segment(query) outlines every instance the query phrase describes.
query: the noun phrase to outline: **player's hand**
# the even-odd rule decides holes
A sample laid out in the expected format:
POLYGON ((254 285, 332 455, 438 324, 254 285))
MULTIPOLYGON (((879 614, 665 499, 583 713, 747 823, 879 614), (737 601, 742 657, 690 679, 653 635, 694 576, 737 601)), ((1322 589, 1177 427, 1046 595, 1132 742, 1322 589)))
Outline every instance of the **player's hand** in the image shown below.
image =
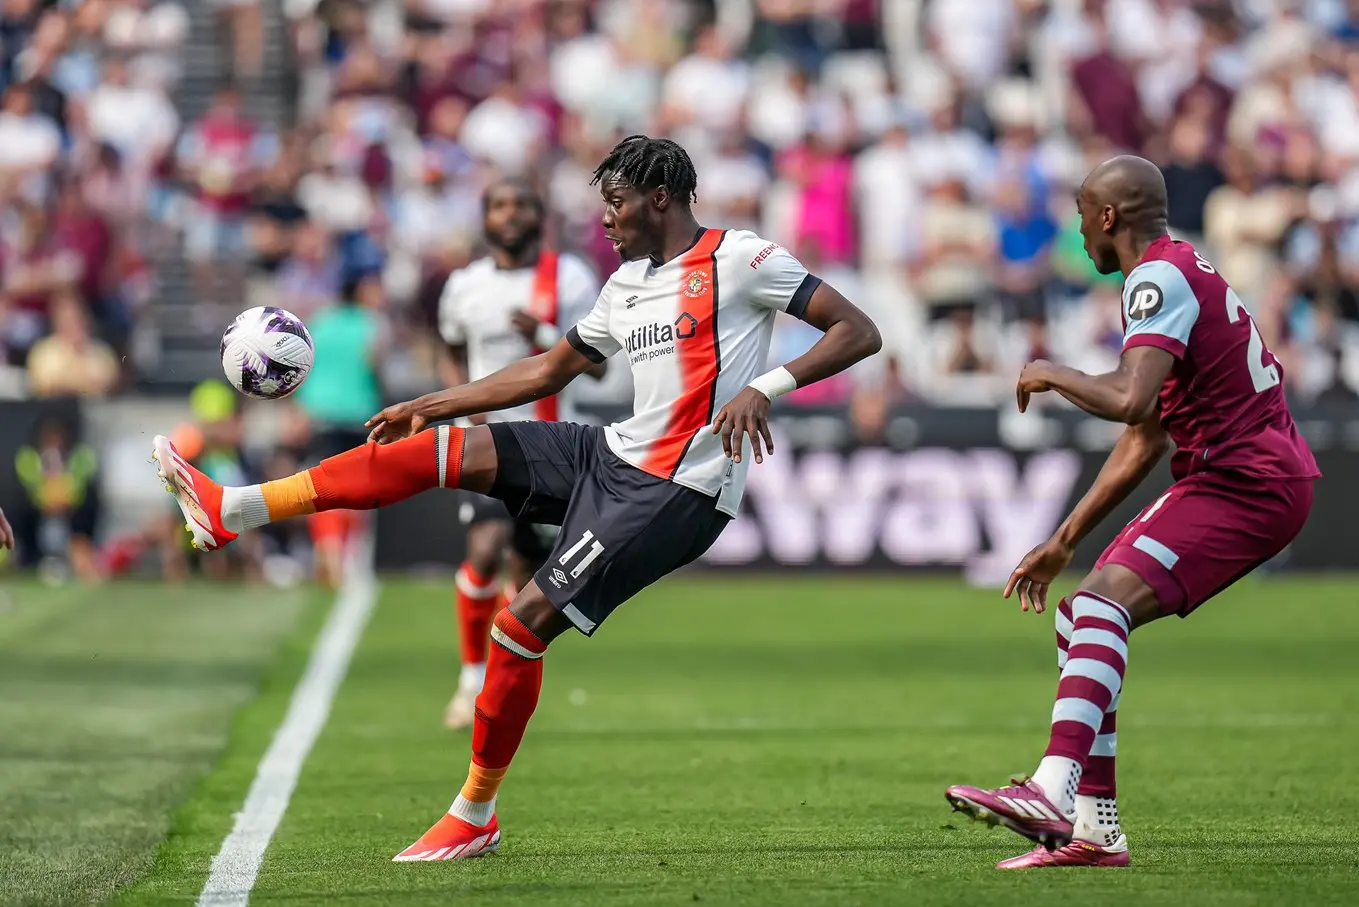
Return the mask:
POLYGON ((13 531, 2 510, 0 510, 0 549, 9 549, 13 547, 14 543, 14 538, 13 531))
POLYGON ((744 437, 749 436, 756 463, 762 463, 765 452, 772 455, 774 447, 768 420, 771 400, 756 388, 746 387, 718 413, 712 428, 714 434, 721 434, 724 453, 737 463, 741 462, 744 437))
POLYGON ((371 428, 368 441, 384 444, 403 439, 421 431, 429 424, 429 420, 417 412, 414 402, 405 402, 388 407, 368 420, 365 427, 371 428))
POLYGON ((1045 392, 1051 390, 1051 379, 1052 364, 1045 360, 1034 360, 1023 367, 1017 385, 1017 396, 1018 408, 1021 413, 1026 411, 1032 394, 1045 392))
POLYGON ((1033 609, 1036 614, 1045 612, 1049 586, 1070 563, 1074 555, 1074 549, 1054 537, 1035 548, 1027 554, 1013 572, 1003 592, 1003 597, 1008 599, 1014 591, 1018 591, 1022 611, 1033 609))
POLYGON ((512 326, 528 340, 534 340, 540 321, 525 310, 514 310, 510 315, 512 326))

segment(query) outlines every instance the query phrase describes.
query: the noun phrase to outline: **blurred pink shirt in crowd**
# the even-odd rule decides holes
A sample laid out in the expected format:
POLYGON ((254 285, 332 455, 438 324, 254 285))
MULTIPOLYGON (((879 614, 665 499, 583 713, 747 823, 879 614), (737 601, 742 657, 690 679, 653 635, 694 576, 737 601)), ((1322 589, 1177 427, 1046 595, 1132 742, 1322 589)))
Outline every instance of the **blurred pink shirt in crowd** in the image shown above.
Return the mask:
POLYGON ((822 151, 800 145, 786 152, 780 161, 780 169, 800 185, 800 193, 796 225, 797 251, 802 252, 812 245, 819 250, 818 259, 833 263, 853 262, 855 250, 854 228, 850 202, 853 176, 852 160, 846 155, 822 151))

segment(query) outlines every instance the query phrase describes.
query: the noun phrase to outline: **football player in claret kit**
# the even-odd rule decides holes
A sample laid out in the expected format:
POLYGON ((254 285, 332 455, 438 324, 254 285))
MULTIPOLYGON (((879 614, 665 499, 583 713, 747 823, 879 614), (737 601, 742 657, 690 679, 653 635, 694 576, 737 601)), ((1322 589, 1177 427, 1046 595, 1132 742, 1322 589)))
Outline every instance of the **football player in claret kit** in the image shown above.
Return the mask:
MULTIPOLYGON (((599 294, 599 284, 591 268, 577 256, 548 249, 542 243, 544 202, 534 189, 519 180, 502 180, 488 187, 483 197, 483 230, 490 253, 449 276, 439 302, 439 331, 449 350, 442 369, 446 386, 457 386, 486 377, 516 361, 549 350, 568 328, 587 315, 599 294)), ((556 527, 513 518, 502 501, 468 491, 459 509, 462 522, 467 526, 467 552, 455 578, 455 598, 460 637, 461 667, 458 686, 443 716, 448 728, 467 728, 473 723, 475 699, 484 684, 490 624, 496 610, 513 599, 515 593, 544 562, 556 537, 556 527), (501 572, 510 573, 502 588, 501 572)), ((565 392, 458 422, 463 425, 524 420, 576 421, 565 392)), ((597 380, 604 375, 605 364, 593 365, 586 373, 597 380)))
POLYGON ((1056 619, 1059 680, 1047 748, 1032 778, 996 790, 954 785, 945 794, 954 807, 980 819, 1004 825, 1038 843, 1032 852, 999 863, 1000 868, 1129 865, 1128 842, 1119 825, 1115 789, 1116 717, 1132 630, 1167 615, 1185 616, 1277 554, 1297 536, 1308 516, 1319 471, 1284 402, 1282 370, 1234 290, 1192 246, 1168 236, 1166 187, 1157 166, 1141 158, 1121 155, 1091 171, 1076 196, 1086 250, 1101 273, 1125 273, 1122 301, 1125 341, 1117 370, 1094 376, 1039 360, 1024 367, 1016 390, 1021 412, 1034 394, 1053 390, 1094 416, 1127 424, 1096 481, 1052 537, 1021 560, 1004 592, 1018 592, 1022 610, 1045 611, 1049 586, 1072 559, 1074 546, 1140 484, 1173 441, 1172 485, 1123 528, 1073 594, 1060 602, 1056 619))
POLYGON ((228 544, 242 531, 277 520, 330 508, 372 509, 432 488, 462 488, 496 497, 517 517, 562 527, 545 565, 493 621, 485 684, 476 701, 471 763, 465 783, 447 813, 395 860, 443 860, 479 856, 499 847, 496 796, 538 701, 544 654, 552 640, 570 628, 590 636, 616 607, 644 588, 703 555, 737 511, 749 466, 774 450, 768 419, 771 398, 838 373, 880 349, 880 334, 862 312, 782 249, 748 232, 702 228, 691 211, 697 178, 686 151, 668 140, 633 135, 618 144, 594 173, 604 202, 603 226, 624 263, 605 285, 591 311, 547 352, 514 363, 485 378, 389 408, 373 417, 371 443, 336 456, 301 474, 261 485, 225 489, 186 464, 164 437, 154 441, 161 476, 180 504, 197 545, 210 550, 228 544), (605 429, 566 422, 502 422, 468 428, 433 423, 526 404, 559 393, 571 380, 620 351, 627 355, 634 382, 634 415, 605 429), (824 332, 812 348, 791 362, 763 373, 777 311, 798 317, 824 332))

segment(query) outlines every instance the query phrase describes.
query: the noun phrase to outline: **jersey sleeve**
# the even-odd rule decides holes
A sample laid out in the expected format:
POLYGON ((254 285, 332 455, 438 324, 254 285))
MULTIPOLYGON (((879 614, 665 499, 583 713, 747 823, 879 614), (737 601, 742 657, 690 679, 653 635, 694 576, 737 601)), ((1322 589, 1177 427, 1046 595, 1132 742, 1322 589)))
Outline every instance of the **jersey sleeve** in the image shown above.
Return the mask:
POLYGON ((451 346, 458 346, 466 344, 466 323, 460 298, 459 288, 463 271, 455 271, 448 278, 441 293, 438 305, 438 320, 439 332, 444 342, 451 346))
POLYGON ((566 338, 572 347, 596 364, 602 363, 620 350, 621 346, 610 331, 610 293, 612 281, 603 287, 589 312, 568 331, 566 338))
POLYGON ((738 266, 747 269, 748 295, 753 304, 789 314, 800 319, 804 316, 810 298, 821 282, 820 278, 810 274, 800 261, 780 245, 766 241, 751 233, 743 232, 736 235, 736 248, 732 250, 738 257, 738 266))
POLYGON ((1200 304, 1185 276, 1171 262, 1156 260, 1138 266, 1126 279, 1123 294, 1123 310, 1125 318, 1124 350, 1149 344, 1165 350, 1179 359, 1184 357, 1191 332, 1199 316, 1200 304))

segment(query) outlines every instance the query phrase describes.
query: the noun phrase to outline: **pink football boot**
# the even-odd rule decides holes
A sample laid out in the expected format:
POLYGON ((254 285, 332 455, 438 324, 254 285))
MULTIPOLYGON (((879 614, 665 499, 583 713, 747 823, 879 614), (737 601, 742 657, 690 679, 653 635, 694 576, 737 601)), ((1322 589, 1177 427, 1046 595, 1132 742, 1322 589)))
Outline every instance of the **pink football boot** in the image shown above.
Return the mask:
POLYGON ((1053 804, 1034 781, 1026 779, 1019 783, 999 789, 984 789, 962 785, 952 786, 946 792, 946 798, 956 810, 992 825, 1000 824, 1052 851, 1064 847, 1071 842, 1074 831, 1074 823, 1053 804))
POLYGON ((1119 833, 1117 840, 1107 847, 1094 842, 1074 839, 1067 845, 1050 852, 1040 844, 1027 853, 1003 860, 996 864, 998 869, 1026 869, 1056 867, 1126 867, 1130 865, 1130 854, 1126 836, 1119 833))

